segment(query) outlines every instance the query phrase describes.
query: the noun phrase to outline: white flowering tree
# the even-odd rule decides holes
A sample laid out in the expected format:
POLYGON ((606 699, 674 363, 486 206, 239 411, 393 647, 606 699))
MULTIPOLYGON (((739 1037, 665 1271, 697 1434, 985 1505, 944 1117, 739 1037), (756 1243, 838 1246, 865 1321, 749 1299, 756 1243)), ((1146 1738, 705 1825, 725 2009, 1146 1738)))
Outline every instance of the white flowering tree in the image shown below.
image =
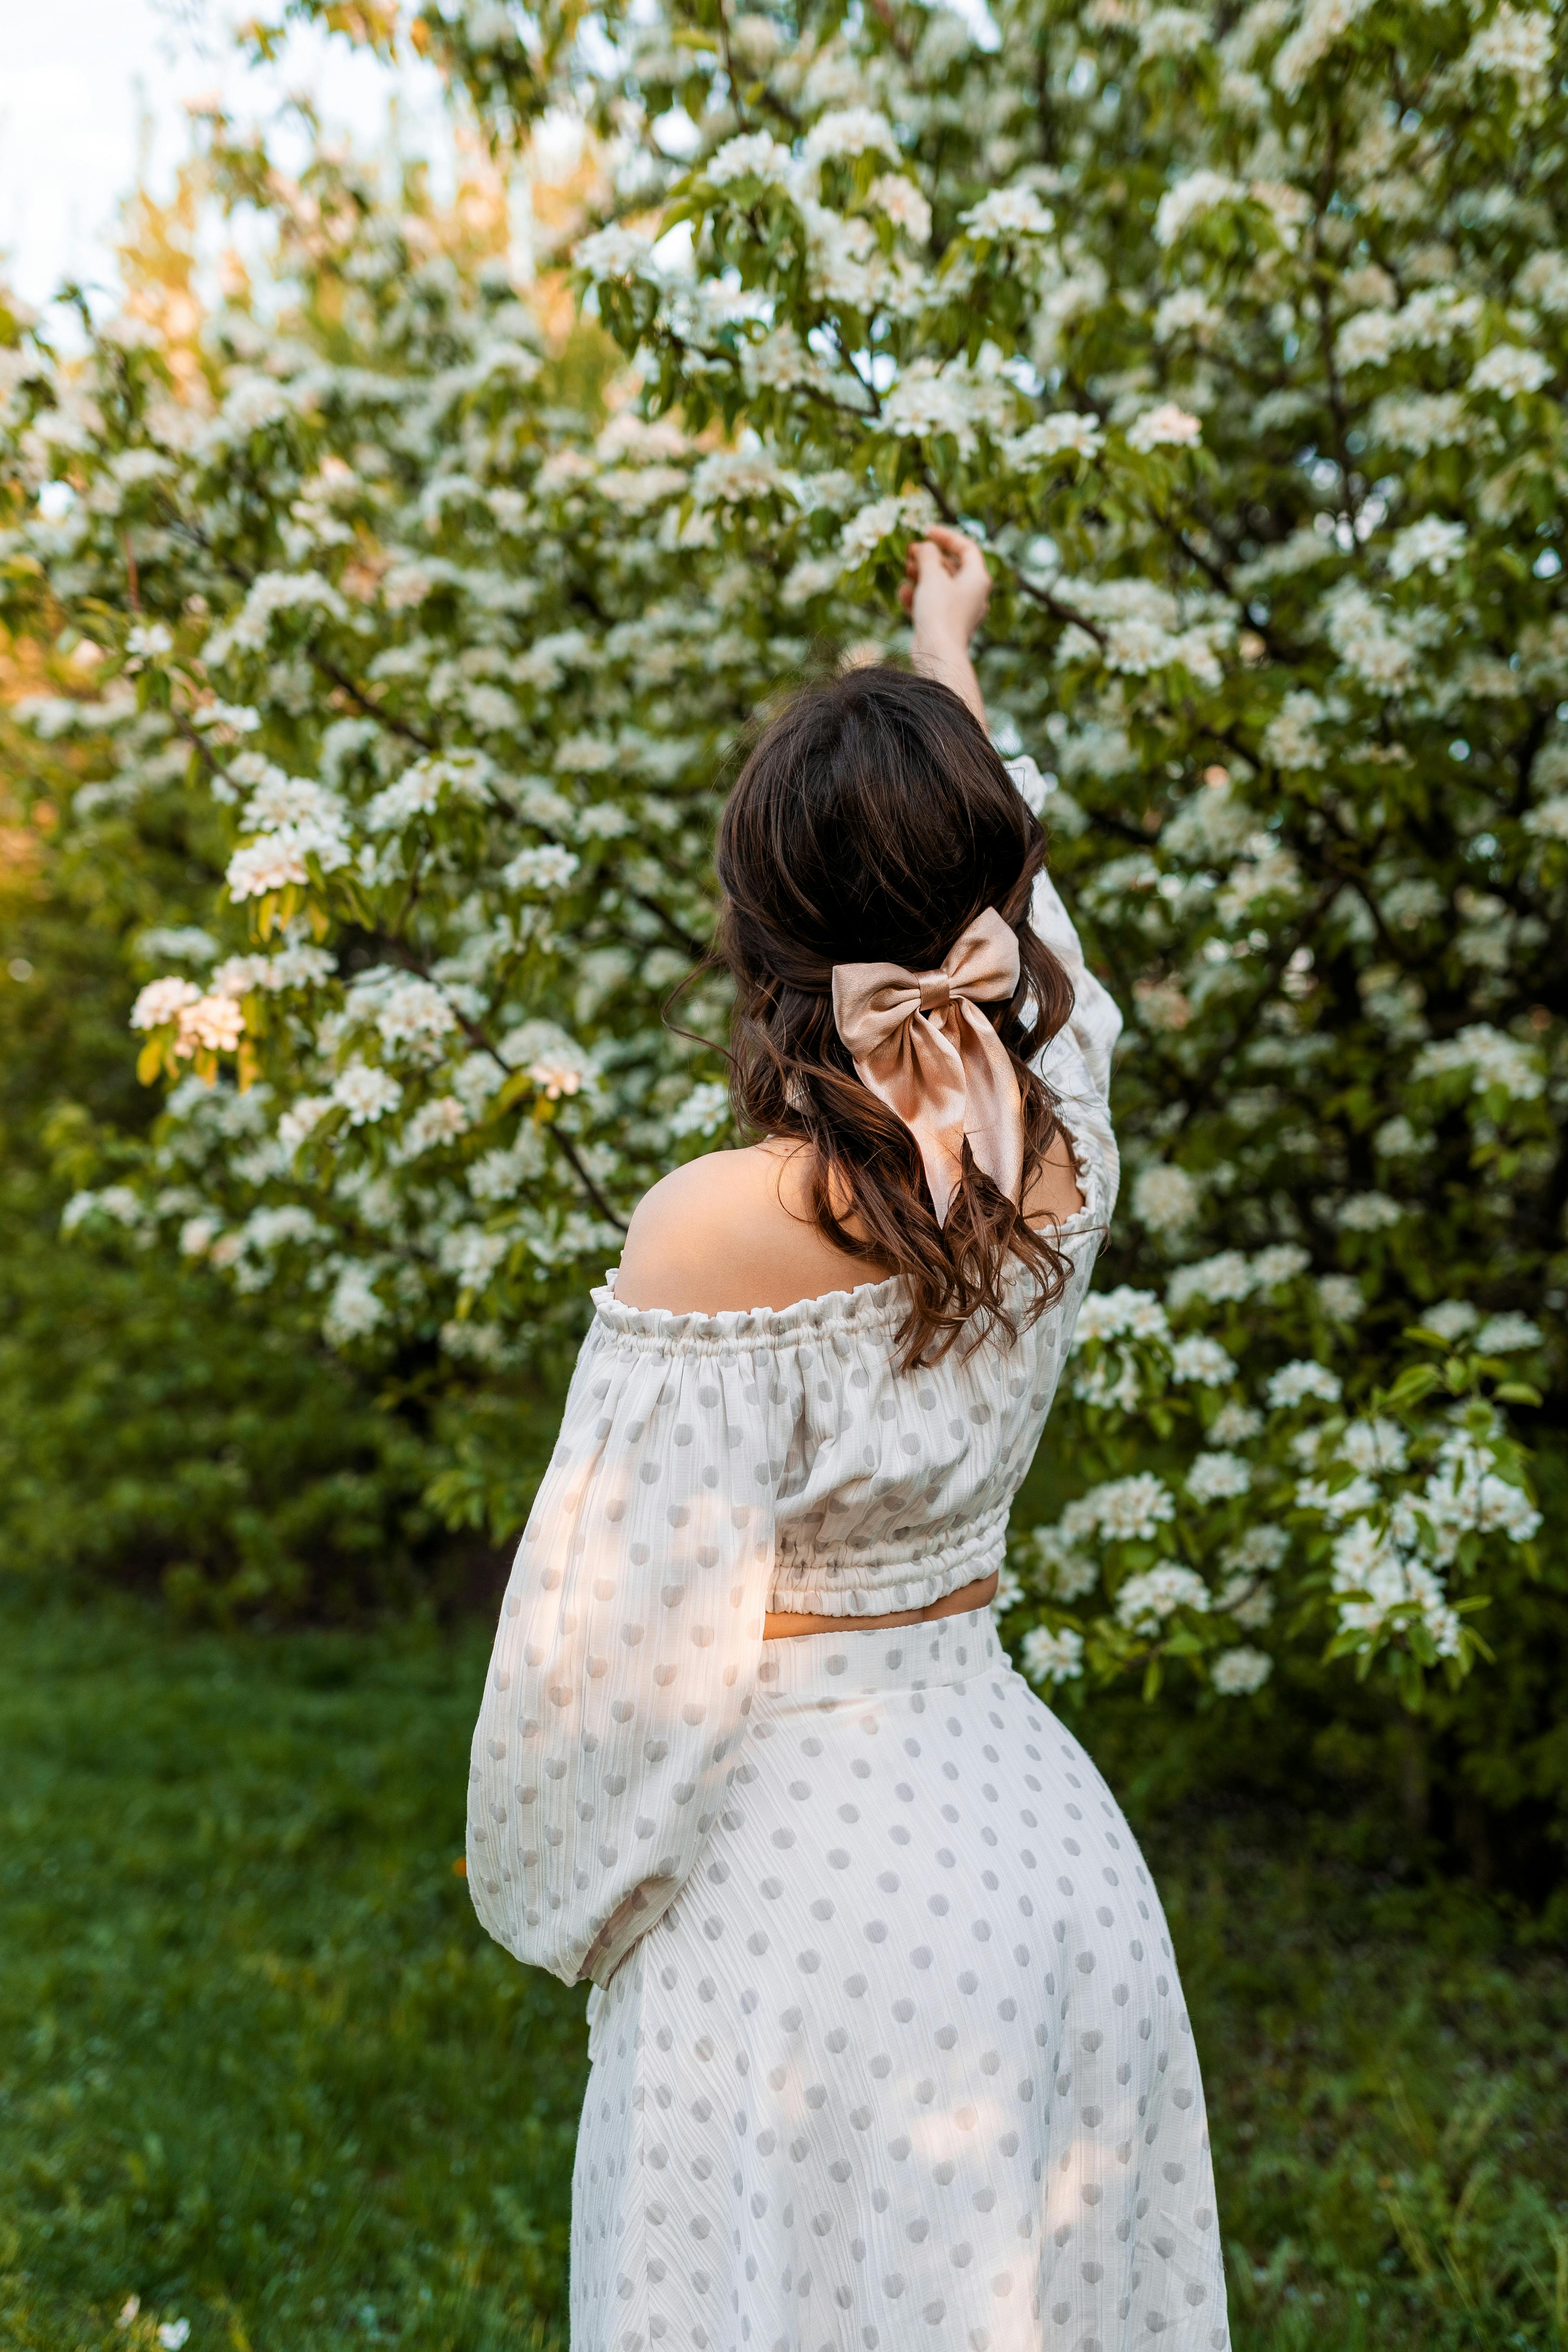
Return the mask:
POLYGON ((1262 0, 1244 12, 1029 0, 994 10, 994 44, 943 9, 879 7, 859 19, 666 7, 593 81, 598 121, 618 138, 621 219, 577 248, 590 301, 648 375, 653 406, 723 423, 756 487, 711 534, 754 549, 816 632, 842 641, 889 591, 909 530, 938 514, 984 539, 996 581, 984 676, 1000 739, 1039 751, 1057 870, 1132 1022, 1119 1085, 1139 1270, 1168 1262, 1166 1301, 1124 1289, 1089 1311, 1065 1458, 1113 1471, 1019 1552, 1026 1659, 1044 1681, 1142 1661, 1149 1688, 1179 1656, 1223 1696, 1262 1687, 1269 1622, 1388 1668, 1412 1705, 1434 1669, 1462 1678, 1488 1595, 1521 1592, 1538 1521, 1499 1402, 1534 1412, 1564 1278, 1568 644, 1558 493, 1568 320, 1560 31, 1544 13, 1262 0))
MULTIPOLYGON (((705 946, 715 768, 763 680, 799 667, 805 640, 774 637, 739 565, 677 541, 681 508, 732 496, 726 460, 630 412, 598 331, 543 331, 550 299, 521 299, 508 260, 505 189, 480 174, 449 220, 407 189, 325 155, 294 185, 216 124, 197 177, 211 206, 260 199, 276 235, 275 281, 170 335, 166 304, 137 299, 68 364, 23 328, 5 354, 10 625, 65 642, 74 691, 26 699, 16 713, 37 738, 90 738, 105 772, 74 796, 68 814, 78 857, 118 855, 126 821, 183 835, 209 918, 144 925, 130 943, 145 980, 132 1012, 144 1079, 169 1090, 142 1182, 89 1186, 67 1204, 66 1229, 86 1236, 158 1232, 424 1402, 545 1376, 580 1309, 585 1276, 615 1258, 628 1202, 671 1161, 722 1125, 721 998, 699 986, 683 1000, 689 1040, 662 1027, 659 1008, 705 946)), ((511 1417, 498 1518, 513 1517, 528 1473, 511 1417)))
MULTIPOLYGON (((1341 1649, 1412 1701, 1460 1677, 1525 1588, 1535 1522, 1509 1411, 1542 1428, 1563 1299, 1568 977, 1568 641, 1559 514, 1568 320, 1562 60, 1554 19, 1502 6, 1261 0, 1239 16, 1124 0, 1026 0, 995 9, 993 41, 944 8, 751 12, 666 4, 539 45, 521 10, 455 11, 437 47, 504 138, 552 90, 595 126, 610 175, 601 225, 576 245, 579 292, 625 356, 607 425, 570 412, 500 269, 386 215, 336 166, 282 207, 289 269, 332 292, 279 341, 240 307, 209 320, 186 387, 132 333, 104 337, 82 373, 12 358, 13 567, 95 639, 142 740, 121 790, 184 761, 222 877, 209 943, 164 959, 137 1008, 149 1073, 176 1081, 144 1205, 237 1276, 309 1298, 330 1342, 483 1390, 570 1318, 648 1176, 725 1128, 719 1057, 658 1030, 655 1006, 708 931, 706 856, 720 752, 744 710, 819 647, 881 646, 908 536, 940 516, 984 541, 996 584, 981 667, 999 741, 1036 751, 1057 874, 1131 1024, 1117 1087, 1130 1174, 1114 1290, 1089 1316, 1056 1454, 1089 1489, 1016 1549, 1016 1627, 1042 1681, 1137 1668, 1225 1697, 1262 1689, 1274 1656, 1341 1649)), ((480 1462, 450 1494, 514 1520, 517 1489, 480 1462)), ((689 1025, 715 1038, 724 1008, 711 988, 689 999, 689 1025)))

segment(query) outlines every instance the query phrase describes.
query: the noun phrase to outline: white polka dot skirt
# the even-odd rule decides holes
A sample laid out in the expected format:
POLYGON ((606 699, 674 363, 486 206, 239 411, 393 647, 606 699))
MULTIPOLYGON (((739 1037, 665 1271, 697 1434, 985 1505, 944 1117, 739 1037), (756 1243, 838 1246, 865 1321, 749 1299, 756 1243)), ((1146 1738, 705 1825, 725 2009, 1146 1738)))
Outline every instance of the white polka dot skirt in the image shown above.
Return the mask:
POLYGON ((1093 1764, 1005 1658, 988 1611, 923 1624, 769 1643, 738 1769, 698 1867, 669 1908, 590 2002, 592 2063, 574 2173, 571 2294, 573 2351, 937 2352, 1226 2352, 1225 2292, 1202 2085, 1163 1917, 1136 1844, 1093 1764))

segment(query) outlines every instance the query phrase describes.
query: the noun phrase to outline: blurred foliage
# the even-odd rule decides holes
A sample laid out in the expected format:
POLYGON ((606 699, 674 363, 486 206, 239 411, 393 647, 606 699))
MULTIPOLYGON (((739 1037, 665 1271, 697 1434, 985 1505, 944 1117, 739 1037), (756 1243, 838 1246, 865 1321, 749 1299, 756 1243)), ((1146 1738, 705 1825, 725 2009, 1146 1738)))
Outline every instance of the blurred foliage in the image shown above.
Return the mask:
MULTIPOLYGON (((491 1562, 483 1543, 453 1538, 421 1496, 442 1454, 428 1421, 382 1410, 376 1385, 205 1271, 151 1249, 93 1256, 60 1239, 60 1206, 88 1167, 110 1172, 131 1157, 154 1107, 137 1085, 124 1049, 124 1019, 135 989, 133 939, 151 917, 174 921, 211 883, 177 827, 121 817, 95 858, 72 857, 58 817, 92 776, 90 755, 39 743, 0 723, 0 1572, 46 1584, 95 1579, 162 1586, 182 1612, 225 1621, 238 1613, 353 1615, 376 1604, 453 1598, 491 1562)), ((9 698, 66 664, 23 647, 0 666, 0 692, 9 698)))

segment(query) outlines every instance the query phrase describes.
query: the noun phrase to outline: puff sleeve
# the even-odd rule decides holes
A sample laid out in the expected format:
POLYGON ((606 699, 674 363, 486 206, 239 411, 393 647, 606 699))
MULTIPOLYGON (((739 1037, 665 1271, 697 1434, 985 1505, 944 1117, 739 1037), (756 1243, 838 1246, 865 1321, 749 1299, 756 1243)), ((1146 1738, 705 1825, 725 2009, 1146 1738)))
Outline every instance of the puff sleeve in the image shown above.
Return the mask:
POLYGON ((572 1983, 589 1978, 601 1984, 670 1904, 691 1872, 720 1807, 755 1685, 774 1555, 774 1498, 795 1420, 776 1351, 731 1328, 746 1318, 665 1316, 623 1308, 600 1292, 598 1314, 578 1360, 557 1444, 519 1548, 500 1615, 470 1756, 467 1880, 481 1923, 508 1950, 572 1983))
MULTIPOLYGON (((1035 1064, 1059 1103, 1073 1135, 1097 1154, 1108 1188, 1107 1214, 1114 1204, 1120 1173, 1119 1155, 1108 1112, 1112 1054, 1122 1030, 1122 1014, 1111 996, 1088 967, 1076 928, 1048 874, 1042 869, 1035 883, 1029 919, 1035 931, 1060 960, 1075 989, 1075 1004, 1068 1023, 1042 1050, 1035 1064)), ((1029 805, 1038 807, 1045 793, 1034 760, 1025 758, 1006 763, 1029 805)))

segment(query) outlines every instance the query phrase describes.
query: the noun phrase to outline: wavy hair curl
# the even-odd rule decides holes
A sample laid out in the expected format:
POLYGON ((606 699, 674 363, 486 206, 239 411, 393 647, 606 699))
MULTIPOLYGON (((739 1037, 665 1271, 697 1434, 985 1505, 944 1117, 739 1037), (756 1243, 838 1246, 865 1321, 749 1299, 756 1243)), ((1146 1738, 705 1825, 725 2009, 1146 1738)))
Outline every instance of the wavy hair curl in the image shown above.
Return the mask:
POLYGON ((874 666, 800 692, 765 725, 746 757, 721 818, 717 862, 723 899, 714 950, 736 988, 730 1056, 731 1105, 742 1132, 798 1139, 811 1150, 808 1193, 814 1223, 835 1247, 905 1279, 910 1305, 898 1336, 903 1369, 935 1360, 965 1334, 967 1349, 997 1328, 1011 1339, 1062 1293, 1068 1263, 1048 1232, 1035 1229, 974 1164, 968 1144, 945 1227, 938 1224, 913 1135, 858 1079, 834 1023, 830 978, 835 963, 889 960, 917 971, 935 968, 973 917, 992 907, 1018 934, 1021 977, 1010 1001, 984 1008, 1010 1054, 1025 1114, 1024 1198, 1060 1130, 1053 1097, 1029 1061, 1066 1022, 1074 998, 1067 972, 1028 923, 1032 884, 1045 859, 1045 833, 969 708, 945 686, 900 668, 874 666))

